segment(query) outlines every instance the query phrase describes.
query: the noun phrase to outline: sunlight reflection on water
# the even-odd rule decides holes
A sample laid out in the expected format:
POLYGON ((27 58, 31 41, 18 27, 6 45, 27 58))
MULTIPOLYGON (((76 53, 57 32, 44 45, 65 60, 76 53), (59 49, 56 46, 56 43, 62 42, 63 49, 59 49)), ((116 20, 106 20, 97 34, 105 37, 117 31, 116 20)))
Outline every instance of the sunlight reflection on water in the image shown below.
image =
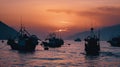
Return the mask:
POLYGON ((39 44, 37 47, 35 52, 29 53, 24 52, 20 52, 13 50, 11 50, 9 46, 8 46, 4 43, 0 43, 1 47, 0 45, 0 53, 1 51, 0 58, 0 67, 120 67, 120 47, 112 47, 107 43, 103 41, 101 43, 101 51, 99 56, 86 56, 84 50, 84 42, 78 42, 70 41, 66 40, 65 43, 65 45, 60 48, 51 49, 47 51, 44 51, 42 47, 39 44), (70 43, 72 45, 67 45, 70 43))

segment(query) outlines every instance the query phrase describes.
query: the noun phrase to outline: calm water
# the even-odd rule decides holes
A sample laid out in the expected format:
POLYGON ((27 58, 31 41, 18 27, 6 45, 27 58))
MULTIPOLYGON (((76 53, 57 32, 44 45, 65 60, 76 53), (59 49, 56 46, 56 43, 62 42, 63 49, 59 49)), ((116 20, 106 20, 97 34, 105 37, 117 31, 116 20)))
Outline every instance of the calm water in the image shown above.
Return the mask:
POLYGON ((5 44, 7 43, 1 43, 0 41, 0 67, 120 67, 120 47, 111 47, 110 44, 104 41, 101 42, 101 51, 99 56, 86 56, 84 50, 84 42, 80 42, 68 41, 66 39, 65 44, 65 45, 60 48, 53 49, 47 50, 49 51, 44 51, 42 47, 39 44, 37 47, 35 52, 28 53, 15 51, 10 49, 10 47, 5 44), (72 45, 67 45, 70 43, 72 45))

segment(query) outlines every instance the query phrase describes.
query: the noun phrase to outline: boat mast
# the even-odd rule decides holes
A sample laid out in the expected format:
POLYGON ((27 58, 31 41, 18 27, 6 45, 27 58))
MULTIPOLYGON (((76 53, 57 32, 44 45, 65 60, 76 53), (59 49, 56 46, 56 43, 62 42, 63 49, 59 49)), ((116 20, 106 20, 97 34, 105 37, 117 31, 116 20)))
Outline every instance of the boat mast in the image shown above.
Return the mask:
POLYGON ((100 40, 100 28, 98 31, 98 37, 100 40))
POLYGON ((20 31, 19 32, 22 37, 25 33, 29 35, 30 37, 30 32, 29 34, 27 30, 25 30, 25 26, 24 28, 22 21, 22 17, 20 17, 20 24, 21 22, 20 31))
POLYGON ((94 31, 93 22, 91 22, 91 26, 90 31, 91 29, 90 36, 92 37, 96 36, 95 35, 94 31))
POLYGON ((98 40, 98 45, 100 45, 100 30, 98 30, 98 36, 99 42, 98 40))
POLYGON ((24 33, 23 28, 22 19, 22 15, 20 18, 20 31, 19 32, 22 37, 24 33))

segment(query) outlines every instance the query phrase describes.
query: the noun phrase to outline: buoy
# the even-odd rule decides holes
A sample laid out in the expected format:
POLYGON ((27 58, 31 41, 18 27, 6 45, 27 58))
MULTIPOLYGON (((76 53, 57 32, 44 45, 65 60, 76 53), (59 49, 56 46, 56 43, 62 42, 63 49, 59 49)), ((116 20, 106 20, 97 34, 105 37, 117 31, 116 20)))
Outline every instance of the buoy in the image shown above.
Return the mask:
POLYGON ((70 45, 72 44, 67 44, 70 45))
POLYGON ((3 43, 4 43, 4 40, 0 41, 3 43))
POLYGON ((45 47, 44 50, 49 50, 49 48, 47 47, 45 47))

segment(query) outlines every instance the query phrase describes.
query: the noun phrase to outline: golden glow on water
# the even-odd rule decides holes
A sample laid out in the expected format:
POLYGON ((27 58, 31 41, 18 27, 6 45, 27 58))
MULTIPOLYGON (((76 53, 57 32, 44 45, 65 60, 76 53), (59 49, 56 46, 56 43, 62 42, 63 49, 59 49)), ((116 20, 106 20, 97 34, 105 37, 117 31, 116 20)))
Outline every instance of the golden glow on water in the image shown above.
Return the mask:
POLYGON ((51 49, 47 51, 43 50, 43 46, 42 48, 39 44, 37 47, 35 52, 31 53, 20 52, 12 50, 10 50, 10 47, 8 45, 0 43, 1 46, 0 47, 1 54, 0 55, 0 65, 3 67, 9 67, 7 66, 14 67, 33 67, 37 66, 54 67, 107 67, 111 66, 114 67, 118 67, 120 64, 120 51, 119 47, 110 47, 108 43, 104 42, 101 43, 101 52, 99 56, 86 56, 84 50, 84 42, 77 42, 66 40, 65 43, 65 45, 60 48, 51 49), (67 45, 69 43, 72 45, 67 45))

